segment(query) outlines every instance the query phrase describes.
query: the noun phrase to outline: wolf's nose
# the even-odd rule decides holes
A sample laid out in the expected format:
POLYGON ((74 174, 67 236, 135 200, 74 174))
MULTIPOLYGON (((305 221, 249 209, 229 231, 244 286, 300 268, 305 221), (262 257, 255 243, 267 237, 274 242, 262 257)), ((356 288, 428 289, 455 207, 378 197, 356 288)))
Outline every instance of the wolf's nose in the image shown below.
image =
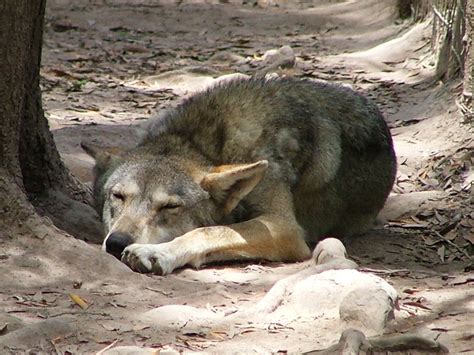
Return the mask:
POLYGON ((120 259, 121 259, 121 254, 124 249, 129 245, 133 243, 132 237, 128 234, 120 232, 112 232, 108 237, 105 244, 106 246, 106 251, 120 259))

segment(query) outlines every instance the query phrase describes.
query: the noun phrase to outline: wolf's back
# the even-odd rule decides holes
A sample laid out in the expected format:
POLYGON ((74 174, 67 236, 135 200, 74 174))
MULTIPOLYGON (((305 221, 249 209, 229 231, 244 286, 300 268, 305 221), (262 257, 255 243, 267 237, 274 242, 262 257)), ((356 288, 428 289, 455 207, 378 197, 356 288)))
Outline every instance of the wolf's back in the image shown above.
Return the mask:
POLYGON ((226 82, 188 99, 175 109, 164 114, 150 128, 144 142, 159 141, 163 136, 172 135, 183 137, 207 157, 215 164, 246 163, 264 159, 269 160, 275 171, 279 170, 279 178, 287 179, 289 183, 294 183, 309 164, 339 165, 341 151, 350 152, 368 152, 385 154, 395 161, 391 137, 382 115, 374 103, 349 88, 333 84, 285 78, 270 80, 261 79, 237 80, 226 82), (335 154, 339 156, 336 161, 324 162, 327 154, 331 160, 335 154))

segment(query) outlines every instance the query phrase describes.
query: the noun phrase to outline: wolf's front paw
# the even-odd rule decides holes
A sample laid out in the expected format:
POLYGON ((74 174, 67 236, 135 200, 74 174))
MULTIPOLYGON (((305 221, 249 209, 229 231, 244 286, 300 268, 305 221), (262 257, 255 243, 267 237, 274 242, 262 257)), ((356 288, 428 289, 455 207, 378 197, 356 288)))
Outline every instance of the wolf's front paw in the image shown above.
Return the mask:
POLYGON ((143 273, 152 272, 161 275, 165 275, 171 273, 176 267, 176 257, 170 252, 165 244, 132 244, 123 251, 121 260, 129 266, 132 270, 143 273))

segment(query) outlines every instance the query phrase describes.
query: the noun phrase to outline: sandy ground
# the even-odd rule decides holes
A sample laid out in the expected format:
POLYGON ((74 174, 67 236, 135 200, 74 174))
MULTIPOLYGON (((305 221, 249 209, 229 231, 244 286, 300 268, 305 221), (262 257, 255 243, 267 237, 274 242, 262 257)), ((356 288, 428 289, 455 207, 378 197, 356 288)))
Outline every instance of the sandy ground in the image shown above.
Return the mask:
MULTIPOLYGON (((133 145, 137 138, 133 127, 158 110, 175 104, 198 88, 198 84, 223 74, 239 72, 250 75, 261 71, 265 51, 289 44, 297 57, 294 67, 276 70, 278 74, 345 83, 367 94, 380 105, 392 130, 398 156, 399 170, 396 185, 377 226, 365 236, 345 242, 351 258, 370 271, 385 278, 400 293, 399 309, 386 332, 420 334, 443 343, 454 353, 474 353, 474 299, 472 263, 474 236, 474 214, 472 206, 473 156, 474 143, 472 126, 463 123, 453 101, 460 90, 459 82, 441 83, 433 78, 434 63, 429 44, 430 27, 428 23, 414 24, 397 20, 392 1, 321 2, 310 8, 295 6, 261 8, 237 4, 173 4, 157 6, 120 4, 115 6, 84 2, 66 5, 54 1, 48 9, 43 56, 42 82, 44 107, 62 157, 73 173, 85 182, 90 183, 92 162, 78 146, 83 139, 111 145, 133 145), (179 69, 186 70, 164 78, 161 74, 179 69)), ((275 325, 265 328, 239 323, 232 329, 213 329, 206 332, 173 331, 144 325, 139 316, 148 310, 167 304, 188 305, 216 311, 248 307, 260 300, 276 281, 306 267, 305 263, 288 265, 271 263, 209 266, 201 270, 185 269, 166 277, 136 274, 95 245, 66 237, 53 240, 19 238, 21 244, 6 243, 5 252, 0 253, 0 270, 4 278, 0 292, 0 336, 0 343, 14 353, 30 349, 61 353, 86 353, 98 351, 108 346, 132 345, 161 349, 166 346, 179 350, 222 352, 229 349, 262 352, 299 352, 325 348, 340 337, 329 329, 318 329, 311 323, 295 326, 275 325), (45 254, 36 252, 45 243, 50 246, 45 254), (31 329, 22 333, 14 332, 16 328, 31 329)))

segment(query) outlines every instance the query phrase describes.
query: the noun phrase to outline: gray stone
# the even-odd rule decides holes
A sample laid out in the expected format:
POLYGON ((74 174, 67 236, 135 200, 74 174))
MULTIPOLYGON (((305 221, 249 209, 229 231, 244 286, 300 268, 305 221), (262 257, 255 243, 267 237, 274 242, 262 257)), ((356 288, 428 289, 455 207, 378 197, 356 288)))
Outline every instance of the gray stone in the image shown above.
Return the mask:
POLYGON ((395 301, 392 295, 388 294, 384 289, 371 287, 361 287, 353 290, 346 295, 342 301, 339 310, 341 320, 345 321, 355 326, 359 326, 379 332, 385 328, 389 320, 394 319, 394 305, 395 301))

